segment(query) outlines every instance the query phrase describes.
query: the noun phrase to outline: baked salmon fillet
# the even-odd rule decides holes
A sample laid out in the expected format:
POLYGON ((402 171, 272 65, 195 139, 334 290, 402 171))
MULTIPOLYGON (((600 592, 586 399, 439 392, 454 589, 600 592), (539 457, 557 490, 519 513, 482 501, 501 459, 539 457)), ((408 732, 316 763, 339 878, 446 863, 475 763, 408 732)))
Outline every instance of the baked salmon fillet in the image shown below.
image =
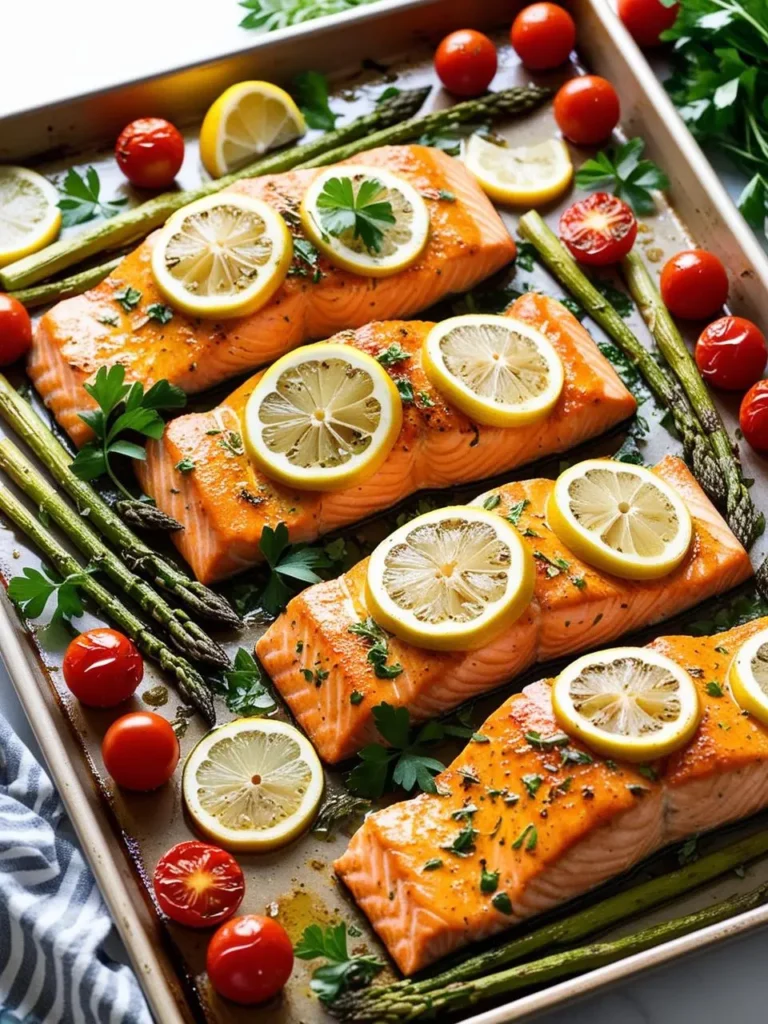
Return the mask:
POLYGON ((350 756, 367 743, 378 739, 371 709, 383 701, 407 708, 414 722, 438 716, 509 681, 532 666, 585 649, 598 647, 634 630, 663 620, 746 580, 752 573, 749 557, 681 460, 667 455, 653 471, 681 494, 693 518, 694 538, 686 558, 674 572, 652 581, 630 581, 611 576, 583 563, 546 526, 545 508, 554 483, 546 478, 510 483, 477 498, 478 504, 494 493, 500 500, 493 510, 504 516, 511 516, 534 555, 536 574, 534 597, 527 609, 509 629, 486 647, 470 652, 438 652, 414 647, 394 637, 389 637, 387 663, 403 668, 393 679, 378 678, 368 657, 370 644, 349 629, 370 615, 365 596, 366 559, 338 578, 312 586, 291 600, 285 611, 258 641, 255 651, 296 718, 324 760, 331 764, 350 756))
POLYGON ((268 479, 249 459, 242 444, 244 408, 260 376, 254 376, 212 412, 182 416, 169 423, 161 441, 148 443, 147 461, 136 468, 143 488, 163 510, 185 526, 172 537, 199 580, 209 583, 247 568, 261 559, 259 544, 263 528, 285 522, 293 542, 308 541, 383 510, 423 488, 440 488, 489 477, 555 452, 564 451, 615 426, 635 411, 635 401, 577 319, 559 302, 530 292, 515 301, 507 312, 540 328, 555 346, 565 366, 565 384, 558 403, 545 421, 525 427, 500 429, 476 425, 435 391, 421 367, 421 344, 433 325, 425 322, 379 322, 332 338, 376 356, 395 343, 409 355, 388 369, 396 381, 409 381, 415 400, 404 404, 403 427, 384 465, 368 481, 335 493, 300 492, 268 479), (184 473, 176 468, 182 460, 195 469, 184 473))
POLYGON ((725 681, 732 655, 745 640, 768 625, 766 618, 712 637, 663 636, 650 645, 688 670, 697 685, 703 711, 700 725, 690 744, 642 774, 630 765, 603 759, 576 742, 547 750, 546 737, 561 732, 552 711, 549 682, 536 683, 508 699, 480 728, 487 742, 470 744, 436 780, 441 795, 423 795, 370 814, 334 867, 402 970, 408 975, 461 947, 507 929, 526 918, 560 904, 629 869, 659 847, 742 818, 768 806, 768 730, 731 700, 725 681), (474 831, 471 847, 460 856, 448 849, 468 823, 474 831), (481 868, 499 875, 495 894, 480 891, 481 868), (723 695, 713 697, 711 683, 720 683, 723 695))
MULTIPOLYGON (((514 259, 516 247, 496 210, 461 163, 438 150, 418 145, 382 147, 356 156, 353 163, 386 168, 406 179, 426 197, 430 215, 430 238, 420 260, 399 274, 383 279, 367 278, 336 268, 321 255, 316 270, 295 257, 292 271, 270 301, 252 316, 222 321, 194 319, 177 311, 166 325, 151 320, 146 313, 151 304, 166 302, 155 286, 149 263, 155 234, 129 255, 103 283, 82 295, 63 301, 41 318, 27 369, 44 402, 78 445, 91 433, 78 414, 93 406, 82 386, 102 365, 123 364, 129 379, 141 380, 146 385, 165 378, 189 393, 200 392, 220 382, 270 362, 301 343, 379 319, 407 316, 427 307, 449 293, 467 290, 514 259), (137 306, 127 311, 114 297, 130 287, 141 294, 137 306), (456 201, 440 199, 448 192, 456 201)), ((324 169, 307 169, 240 181, 229 189, 266 201, 284 215, 294 238, 303 238, 297 211, 307 187, 324 169)))

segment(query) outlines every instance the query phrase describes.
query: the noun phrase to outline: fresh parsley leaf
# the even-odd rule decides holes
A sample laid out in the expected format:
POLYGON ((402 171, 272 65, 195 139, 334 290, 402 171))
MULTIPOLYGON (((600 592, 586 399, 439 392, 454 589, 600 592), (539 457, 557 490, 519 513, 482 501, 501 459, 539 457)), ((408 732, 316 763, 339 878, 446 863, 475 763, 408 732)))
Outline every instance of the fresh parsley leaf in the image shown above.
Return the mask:
POLYGON ((408 709, 383 702, 375 707, 372 712, 378 732, 389 745, 389 749, 377 743, 367 745, 360 753, 360 762, 351 772, 347 781, 348 788, 355 794, 371 799, 379 798, 394 784, 409 792, 417 786, 421 791, 433 793, 437 792, 434 777, 444 769, 444 764, 426 753, 424 743, 434 738, 443 738, 444 733, 439 729, 437 737, 426 731, 427 726, 414 736, 411 729, 408 709))
POLYGON ((509 511, 506 518, 511 523, 516 526, 519 524, 520 518, 524 510, 530 503, 528 499, 522 499, 510 507, 509 511))
POLYGON ((411 403, 414 399, 414 394, 412 384, 408 379, 401 377, 395 379, 395 383, 402 402, 405 403, 411 403))
POLYGON ((126 312, 130 312, 139 305, 142 297, 142 293, 130 286, 126 286, 123 290, 113 293, 114 300, 119 303, 126 312))
POLYGON ((537 258, 537 252, 534 246, 529 242, 521 240, 517 242, 516 266, 525 271, 532 272, 535 268, 537 258))
POLYGON ((409 359, 410 355, 398 342, 394 342, 377 354, 376 358, 379 363, 386 368, 390 368, 399 362, 409 359))
POLYGON ((317 199, 317 203, 322 229, 336 237, 351 233, 353 239, 361 241, 369 253, 379 253, 386 228, 396 223, 391 203, 387 200, 385 187, 375 178, 355 182, 352 177, 334 177, 327 181, 317 199))
POLYGON ((751 227, 763 230, 768 212, 768 163, 765 176, 760 173, 755 174, 741 192, 737 200, 738 208, 751 227))
POLYGON ((525 733, 525 738, 530 745, 536 749, 542 751, 550 751, 560 747, 567 746, 570 741, 568 735, 561 732, 541 735, 538 731, 531 730, 525 733))
POLYGON ((56 602, 55 617, 66 619, 78 617, 85 613, 78 588, 95 569, 88 569, 62 577, 46 567, 41 570, 25 568, 22 575, 13 577, 9 582, 7 592, 9 597, 27 618, 32 619, 40 617, 44 612, 50 598, 55 594, 56 602))
POLYGON ((475 850, 475 842, 479 833, 469 821, 462 829, 450 844, 443 847, 446 851, 460 857, 469 857, 475 850))
POLYGON ((128 201, 127 196, 107 201, 100 199, 101 185, 97 171, 90 165, 82 176, 74 167, 69 170, 59 190, 61 197, 58 204, 62 214, 62 224, 66 227, 78 225, 100 216, 106 218, 114 217, 128 201))
POLYGON ((227 708, 234 714, 240 717, 251 717, 263 715, 273 710, 277 706, 274 697, 264 682, 262 671, 251 653, 244 648, 240 648, 235 655, 232 668, 224 672, 222 682, 215 685, 217 690, 224 698, 227 708))
POLYGON ((383 962, 371 956, 356 956, 349 953, 347 945, 347 928, 344 922, 324 928, 316 924, 307 927, 293 950, 298 959, 309 960, 323 957, 329 962, 313 971, 310 988, 323 1003, 331 1003, 350 988, 358 988, 368 984, 384 967, 383 962))
POLYGON ((717 698, 723 697, 724 693, 722 686, 717 681, 709 681, 705 688, 708 695, 717 698))
POLYGON ((317 282, 322 276, 318 266, 320 253, 310 240, 296 236, 293 240, 293 263, 289 271, 291 276, 309 276, 311 271, 313 282, 317 282))
POLYGON ((487 871, 485 863, 481 861, 481 869, 480 888, 483 893, 494 893, 498 887, 500 874, 499 870, 492 872, 487 871))
POLYGON ((636 137, 624 143, 599 152, 595 158, 586 161, 577 172, 575 180, 578 187, 589 191, 608 189, 631 206, 636 213, 645 215, 653 213, 656 207, 652 191, 666 189, 669 184, 667 176, 650 160, 640 158, 646 144, 643 139, 636 137))
POLYGON ((146 307, 146 313, 149 319, 163 325, 169 323, 173 317, 173 311, 171 307, 160 303, 153 303, 146 307))
POLYGON ((509 896, 506 892, 500 892, 495 895, 491 901, 493 906, 500 912, 506 915, 511 915, 513 912, 512 902, 509 896))
POLYGON ((192 472, 195 468, 195 461, 185 457, 178 462, 174 468, 183 473, 187 473, 192 472))
POLYGON ((540 775, 534 774, 527 774, 521 777, 521 781, 523 784, 529 797, 534 798, 542 783, 543 779, 540 775))
POLYGON ((348 628, 350 633, 360 636, 371 643, 366 660, 372 665, 376 678, 391 679, 401 674, 403 670, 399 663, 388 665, 388 635, 370 616, 348 628))
POLYGON ((270 570, 269 580, 261 595, 261 605, 268 614, 277 615, 284 607, 297 588, 296 584, 312 584, 320 582, 322 578, 317 574, 316 569, 329 567, 331 563, 323 548, 290 544, 288 528, 282 521, 276 528, 265 526, 262 531, 259 546, 270 570))
POLYGON ((293 92, 308 127, 329 131, 334 129, 338 115, 332 112, 329 103, 328 85, 325 76, 316 71, 307 71, 296 75, 293 81, 293 92))

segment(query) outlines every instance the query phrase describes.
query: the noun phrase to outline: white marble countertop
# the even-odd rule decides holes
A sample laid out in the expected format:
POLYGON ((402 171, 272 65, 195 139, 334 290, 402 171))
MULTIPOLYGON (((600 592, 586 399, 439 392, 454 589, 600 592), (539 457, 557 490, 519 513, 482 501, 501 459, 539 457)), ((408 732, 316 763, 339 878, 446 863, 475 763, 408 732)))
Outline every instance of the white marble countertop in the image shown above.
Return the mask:
MULTIPOLYGON (((0 132, 3 116, 22 108, 18 95, 23 82, 24 108, 45 104, 64 94, 75 95, 121 80, 159 72, 172 65, 194 62, 214 52, 227 53, 247 46, 252 34, 238 27, 239 13, 235 0, 132 0, 130 8, 97 0, 70 0, 66 5, 47 0, 27 0, 3 10, 5 40, 35 39, 34 74, 30 74, 29 51, 24 45, 6 46, 0 66, 0 132), (62 70, 62 52, 67 54, 66 71, 62 70)), ((766 932, 762 932, 648 975, 554 1013, 536 1019, 543 1024, 721 1024, 756 1024, 765 1020, 768 1001, 768 972, 765 968, 766 932)), ((0 662, 0 710, 39 759, 43 760, 4 667, 0 662)), ((741 176, 724 170, 723 178, 731 194, 737 196, 745 181, 741 176)))

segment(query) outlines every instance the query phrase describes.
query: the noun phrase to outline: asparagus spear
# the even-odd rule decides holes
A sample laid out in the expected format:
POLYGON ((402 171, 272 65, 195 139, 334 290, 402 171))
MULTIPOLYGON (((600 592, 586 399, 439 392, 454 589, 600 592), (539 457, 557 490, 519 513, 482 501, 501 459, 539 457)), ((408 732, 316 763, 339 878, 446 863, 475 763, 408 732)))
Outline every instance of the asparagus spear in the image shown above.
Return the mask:
POLYGON ((622 267, 630 292, 650 330, 662 355, 681 383, 699 417, 700 422, 719 463, 727 491, 725 509, 729 525, 741 543, 748 549, 762 530, 762 517, 756 508, 745 484, 739 460, 734 450, 723 422, 690 354, 641 257, 635 250, 622 260, 622 267))
POLYGON ((114 506, 115 511, 130 525, 140 529, 167 532, 173 532, 183 529, 183 525, 152 503, 138 499, 123 499, 116 502, 114 506))
POLYGON ((120 257, 62 279, 34 287, 23 289, 10 294, 29 309, 41 306, 79 294, 97 285, 111 273, 122 262, 120 257))
POLYGON ((203 618, 224 626, 235 627, 240 625, 240 619, 226 600, 199 582, 192 580, 171 562, 154 551, 140 539, 106 503, 88 483, 75 476, 70 469, 72 459, 28 403, 14 390, 6 378, 0 374, 0 414, 49 470, 57 482, 72 498, 81 514, 87 514, 92 525, 115 546, 123 561, 133 570, 150 579, 155 586, 174 594, 187 610, 203 618))
POLYGON ((685 394, 667 370, 659 365, 612 306, 591 283, 537 212, 531 210, 521 218, 519 226, 520 234, 533 244, 545 264, 564 287, 574 295, 592 317, 609 335, 642 375, 657 398, 670 411, 682 441, 684 454, 696 477, 712 500, 721 505, 726 500, 727 490, 720 465, 698 419, 685 394))
POLYGON ((763 901, 768 893, 768 882, 748 893, 730 898, 700 911, 646 928, 632 935, 576 948, 472 980, 452 983, 423 995, 405 990, 394 995, 380 989, 359 990, 346 993, 328 1008, 340 1020, 361 1024, 365 1021, 375 1021, 381 1024, 434 1018, 439 1014, 465 1009, 494 996, 505 995, 531 986, 550 982, 565 976, 597 968, 753 909, 763 901))
MULTIPOLYGON (((184 700, 197 708, 211 725, 215 724, 215 711, 212 696, 203 678, 189 662, 175 653, 149 630, 147 626, 101 584, 90 575, 85 575, 79 585, 88 597, 103 611, 131 638, 145 655, 158 663, 164 671, 175 678, 180 693, 184 700)), ((69 554, 28 509, 5 487, 0 484, 0 509, 35 545, 52 563, 62 576, 83 573, 83 567, 73 556, 69 554)))
POLYGON ((208 636, 185 612, 173 608, 147 583, 132 573, 104 543, 83 517, 73 510, 46 481, 10 440, 4 438, 0 443, 0 466, 34 502, 40 510, 49 513, 54 520, 68 535, 83 554, 96 564, 146 612, 166 628, 175 647, 188 657, 222 667, 228 667, 231 661, 222 647, 208 636))
POLYGON ((311 142, 264 157, 240 171, 208 183, 193 191, 166 193, 107 221, 100 222, 70 238, 62 239, 38 253, 19 260, 0 271, 0 283, 6 290, 26 288, 67 268, 96 253, 138 241, 164 222, 174 211, 196 199, 220 190, 238 180, 305 167, 334 163, 376 146, 407 141, 418 137, 428 131, 432 132, 464 122, 507 114, 520 114, 536 106, 551 94, 551 90, 531 86, 515 88, 461 103, 421 118, 411 117, 426 98, 426 90, 407 91, 379 105, 370 113, 311 142))
POLYGON ((510 939, 498 947, 477 954, 433 976, 420 981, 406 980, 357 992, 344 998, 350 1002, 350 1015, 353 1009, 365 1013, 369 1003, 377 1003, 384 997, 393 1000, 400 994, 409 999, 423 997, 448 985, 485 975, 507 964, 522 960, 541 950, 563 947, 672 900, 740 866, 768 853, 768 830, 764 830, 705 856, 672 872, 647 881, 521 936, 510 939))

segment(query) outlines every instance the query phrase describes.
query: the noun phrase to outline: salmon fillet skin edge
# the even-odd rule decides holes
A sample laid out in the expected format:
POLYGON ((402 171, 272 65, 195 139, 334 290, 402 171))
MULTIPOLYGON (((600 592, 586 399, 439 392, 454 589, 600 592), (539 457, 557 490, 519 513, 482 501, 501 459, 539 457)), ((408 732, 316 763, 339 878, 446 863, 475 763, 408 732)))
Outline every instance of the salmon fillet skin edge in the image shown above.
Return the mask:
POLYGON ((478 497, 476 505, 494 494, 500 499, 493 511, 504 517, 511 515, 534 557, 536 572, 534 597, 526 611, 507 631, 485 647, 471 652, 437 652, 412 646, 396 638, 389 637, 387 664, 402 666, 402 672, 391 679, 378 679, 368 658, 369 643, 349 629, 370 614, 365 597, 366 559, 338 578, 309 587, 290 601, 285 611, 256 643, 256 653, 298 722, 326 763, 343 761, 369 742, 380 742, 371 709, 383 702, 407 708, 414 722, 435 717, 509 682, 533 665, 604 645, 630 632, 665 619, 743 582, 753 573, 749 557, 681 460, 668 455, 652 470, 680 493, 693 518, 694 538, 686 558, 674 572, 653 581, 630 581, 608 575, 579 560, 546 525, 545 508, 554 483, 546 478, 510 483, 478 497))
POLYGON ((162 440, 148 443, 146 463, 136 464, 140 482, 161 508, 185 527, 171 536, 199 580, 207 584, 248 568, 262 559, 259 544, 264 527, 286 523, 292 542, 308 542, 391 507, 421 488, 443 488, 486 478, 554 453, 561 452, 610 429, 634 413, 637 404, 578 320, 560 302, 531 292, 514 301, 507 314, 540 328, 556 348, 565 368, 565 384, 558 403, 545 420, 523 427, 502 429, 477 425, 444 399, 429 381, 421 365, 421 347, 432 323, 396 321, 374 323, 332 338, 376 356, 395 344, 408 355, 387 368, 397 383, 407 382, 415 399, 403 404, 403 427, 386 461, 371 479, 334 493, 300 492, 269 479, 251 462, 243 444, 233 445, 232 438, 243 440, 245 406, 260 377, 253 377, 213 411, 178 417, 167 426, 162 440), (193 464, 193 471, 181 472, 176 466, 193 464))
MULTIPOLYGON (((149 262, 156 233, 125 258, 108 278, 92 290, 57 304, 39 321, 28 366, 29 375, 49 409, 78 446, 89 438, 90 430, 78 415, 94 405, 82 386, 103 365, 123 364, 128 380, 141 380, 147 387, 163 378, 192 394, 270 362, 301 343, 380 319, 409 316, 431 305, 448 294, 467 291, 515 258, 516 246, 497 212, 462 163, 438 150, 417 145, 382 147, 356 156, 352 163, 390 170, 410 182, 424 196, 430 213, 430 237, 417 263, 390 278, 371 279, 336 268, 323 255, 311 269, 296 254, 288 277, 266 305, 248 317, 218 321, 195 319, 177 311, 166 325, 150 319, 146 311, 153 303, 166 304, 154 282, 149 262), (130 287, 141 294, 136 308, 126 309, 114 297, 130 287)), ((307 188, 326 167, 242 180, 228 189, 263 200, 283 214, 294 238, 304 238, 297 211, 307 188)))
POLYGON ((690 672, 698 690, 703 712, 699 728, 689 744, 642 774, 633 765, 604 759, 573 740, 567 747, 546 750, 530 742, 532 733, 545 737, 561 732, 553 713, 549 681, 536 683, 508 699, 480 728, 488 743, 471 743, 436 780, 441 795, 423 794, 369 815, 334 867, 404 973, 413 973, 469 943, 480 941, 591 889, 629 869, 657 849, 748 816, 768 806, 768 729, 751 716, 745 716, 729 694, 726 678, 732 656, 743 642, 768 625, 765 618, 712 637, 669 636, 649 645, 690 672), (447 850, 468 821, 476 832, 471 851, 461 857, 447 850), (495 893, 483 893, 479 886, 482 868, 499 876, 495 893), (522 776, 542 779, 535 793, 528 794, 522 776), (588 753, 589 763, 572 763, 575 750, 588 753), (723 696, 713 696, 707 683, 719 682, 723 696), (502 892, 510 899, 498 909, 492 902, 502 892), (439 868, 424 870, 425 863, 436 857, 442 862, 439 868))

